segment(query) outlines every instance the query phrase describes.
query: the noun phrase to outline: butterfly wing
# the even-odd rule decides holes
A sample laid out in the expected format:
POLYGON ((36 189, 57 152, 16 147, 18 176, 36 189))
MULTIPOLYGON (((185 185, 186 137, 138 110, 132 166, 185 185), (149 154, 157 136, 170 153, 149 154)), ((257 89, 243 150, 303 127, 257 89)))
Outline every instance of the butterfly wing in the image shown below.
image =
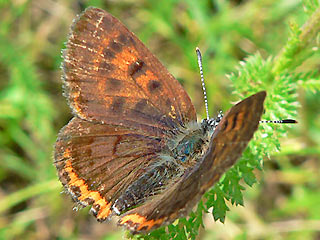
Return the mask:
POLYGON ((68 192, 76 202, 83 206, 92 205, 92 211, 99 221, 104 221, 111 213, 111 207, 112 203, 127 186, 143 173, 142 169, 146 168, 148 164, 156 159, 156 154, 162 147, 161 139, 149 136, 143 131, 133 131, 125 127, 94 123, 75 117, 60 132, 55 147, 55 165, 58 171, 60 180, 68 192))
POLYGON ((86 120, 108 124, 119 125, 137 129, 144 129, 151 135, 162 135, 167 131, 171 130, 188 122, 196 120, 196 114, 193 104, 185 91, 180 84, 167 70, 160 62, 144 45, 141 41, 120 22, 110 14, 100 9, 89 7, 74 21, 68 40, 66 49, 63 54, 64 60, 63 65, 65 94, 75 115, 86 120))
POLYGON ((263 91, 249 97, 232 107, 225 115, 219 124, 211 139, 210 145, 208 150, 199 164, 185 172, 184 176, 170 187, 166 191, 147 202, 144 205, 132 210, 120 217, 119 224, 125 226, 133 232, 146 232, 165 224, 171 223, 177 218, 185 216, 200 199, 203 194, 214 184, 229 167, 233 165, 240 156, 258 127, 259 121, 263 111, 263 103, 267 93, 263 91))
POLYGON ((188 96, 180 84, 150 52, 139 39, 115 18, 103 10, 95 8, 88 8, 74 21, 63 56, 63 74, 65 93, 75 116, 60 132, 55 147, 55 164, 61 181, 74 200, 83 206, 92 205, 91 209, 98 220, 103 221, 112 213, 112 204, 123 191, 142 174, 150 163, 157 160, 156 154, 164 147, 163 140, 173 131, 188 122, 197 120, 195 110, 188 96))

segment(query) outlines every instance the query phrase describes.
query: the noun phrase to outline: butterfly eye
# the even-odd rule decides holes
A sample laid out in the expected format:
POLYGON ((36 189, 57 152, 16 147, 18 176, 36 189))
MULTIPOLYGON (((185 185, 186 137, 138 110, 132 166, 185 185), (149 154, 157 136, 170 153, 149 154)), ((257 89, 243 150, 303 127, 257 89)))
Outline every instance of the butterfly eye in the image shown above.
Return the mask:
POLYGON ((189 142, 185 143, 187 144, 185 149, 184 150, 184 154, 189 155, 190 153, 190 147, 189 142))
POLYGON ((182 156, 180 160, 183 162, 187 161, 186 160, 186 156, 183 156, 183 158, 182 156))

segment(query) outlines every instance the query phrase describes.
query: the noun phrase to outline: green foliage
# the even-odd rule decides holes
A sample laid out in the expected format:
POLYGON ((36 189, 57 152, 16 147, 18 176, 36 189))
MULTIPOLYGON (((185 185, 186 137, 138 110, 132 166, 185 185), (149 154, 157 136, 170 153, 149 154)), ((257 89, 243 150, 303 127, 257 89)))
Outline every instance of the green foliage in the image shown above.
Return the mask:
POLYGON ((141 38, 183 84, 198 109, 204 110, 195 49, 199 45, 203 55, 210 110, 229 109, 232 101, 237 101, 261 90, 267 90, 264 119, 269 120, 288 118, 298 119, 299 124, 294 127, 268 124, 261 125, 241 158, 203 198, 188 218, 178 220, 173 224, 156 230, 148 235, 132 237, 138 239, 196 239, 200 234, 202 238, 286 239, 313 238, 317 237, 320 211, 319 203, 320 135, 319 107, 320 103, 319 44, 320 13, 318 0, 222 1, 186 1, 172 0, 159 2, 148 0, 108 2, 97 0, 93 1, 62 1, 58 2, 42 1, 0 1, 0 204, 0 239, 33 239, 38 238, 81 239, 119 239, 123 235, 106 224, 98 224, 86 211, 74 212, 69 198, 59 194, 61 190, 52 161, 53 146, 58 131, 72 117, 61 92, 60 52, 73 17, 87 6, 92 5, 104 8, 116 16, 141 38), (232 205, 243 205, 247 214, 239 214, 242 208, 232 205), (213 222, 212 217, 216 221, 224 222, 224 228, 213 222), (292 226, 288 219, 293 219, 300 224, 292 226), (237 231, 230 231, 230 224, 237 226, 237 231))

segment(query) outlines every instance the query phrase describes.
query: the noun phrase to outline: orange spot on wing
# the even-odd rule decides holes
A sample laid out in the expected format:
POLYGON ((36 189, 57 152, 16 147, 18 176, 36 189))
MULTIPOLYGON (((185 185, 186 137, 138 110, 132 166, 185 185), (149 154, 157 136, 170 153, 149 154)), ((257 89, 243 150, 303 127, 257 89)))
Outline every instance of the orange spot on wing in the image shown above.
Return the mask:
MULTIPOLYGON (((97 203, 100 207, 97 216, 98 219, 103 219, 108 217, 111 213, 111 202, 107 202, 104 197, 102 197, 100 193, 96 191, 89 190, 88 186, 84 180, 79 178, 77 174, 75 173, 70 160, 67 160, 65 166, 64 170, 68 173, 70 180, 68 183, 68 187, 71 188, 72 186, 77 187, 80 189, 80 195, 78 198, 79 201, 84 201, 88 198, 93 199, 96 205, 97 203)), ((67 148, 64 154, 64 157, 70 158, 70 152, 67 148)))
POLYGON ((238 115, 236 125, 235 130, 239 130, 242 126, 244 118, 244 112, 240 112, 238 115))
POLYGON ((72 106, 74 110, 79 116, 83 116, 82 111, 82 107, 81 109, 80 102, 81 102, 79 98, 80 98, 80 91, 73 93, 72 94, 72 99, 73 97, 72 106))
POLYGON ((121 218, 120 224, 122 225, 127 223, 128 224, 132 224, 130 223, 136 224, 138 225, 137 230, 138 231, 139 231, 144 228, 147 227, 145 230, 149 231, 153 226, 162 224, 164 220, 163 218, 155 220, 152 220, 154 219, 148 221, 146 218, 137 214, 129 214, 131 215, 127 215, 121 218))
POLYGON ((142 86, 143 89, 147 89, 147 84, 148 84, 150 80, 158 80, 158 77, 153 74, 155 73, 151 72, 153 71, 147 70, 146 69, 145 74, 141 74, 136 80, 140 86, 142 86))
POLYGON ((229 118, 230 119, 226 119, 227 123, 228 124, 226 129, 223 131, 227 132, 231 130, 232 129, 232 125, 233 123, 231 119, 229 118))
POLYGON ((119 71, 128 72, 129 68, 129 65, 137 61, 138 55, 138 53, 132 48, 123 48, 121 52, 117 53, 116 57, 111 62, 121 70, 119 71))

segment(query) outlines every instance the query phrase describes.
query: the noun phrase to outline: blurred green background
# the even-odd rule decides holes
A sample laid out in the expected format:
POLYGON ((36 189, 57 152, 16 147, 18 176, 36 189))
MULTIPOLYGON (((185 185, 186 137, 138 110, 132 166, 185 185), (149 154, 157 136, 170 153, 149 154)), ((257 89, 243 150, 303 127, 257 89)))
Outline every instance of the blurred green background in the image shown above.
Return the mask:
MULTIPOLYGON (((141 0, 86 1, 40 0, 0 0, 0 239, 121 239, 123 232, 112 223, 99 223, 88 213, 88 209, 73 211, 74 204, 66 194, 61 194, 62 188, 53 165, 53 147, 58 131, 72 117, 61 89, 60 53, 64 46, 70 26, 74 17, 88 6, 96 6, 107 10, 119 19, 145 43, 183 85, 191 97, 200 117, 205 113, 195 50, 196 45, 202 50, 210 111, 211 115, 221 109, 227 110, 232 102, 239 100, 232 95, 233 87, 226 75, 236 71, 239 61, 258 52, 265 58, 278 55, 289 36, 289 25, 294 23, 300 26, 308 19, 308 13, 301 0, 200 0, 171 0, 163 1, 141 0)), ((210 215, 204 217, 205 228, 200 231, 199 239, 320 239, 320 110, 320 93, 316 86, 313 91, 300 87, 297 92, 300 105, 298 116, 299 124, 288 129, 288 138, 281 139, 282 151, 274 156, 266 157, 264 172, 255 172, 260 182, 245 191, 245 207, 230 207, 225 224, 215 223, 210 215)), ((298 67, 298 71, 319 70, 319 51, 298 67)), ((308 0, 305 5, 314 1, 308 0)))

